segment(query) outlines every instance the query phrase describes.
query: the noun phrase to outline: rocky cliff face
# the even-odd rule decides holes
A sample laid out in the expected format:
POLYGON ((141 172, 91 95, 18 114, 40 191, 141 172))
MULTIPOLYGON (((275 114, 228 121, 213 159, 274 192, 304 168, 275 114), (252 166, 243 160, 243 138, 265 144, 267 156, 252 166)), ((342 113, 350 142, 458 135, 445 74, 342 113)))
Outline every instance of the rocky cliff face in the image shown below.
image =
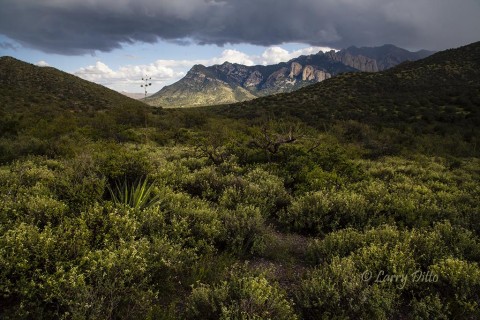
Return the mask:
POLYGON ((257 87, 263 81, 263 77, 261 73, 258 71, 253 71, 244 82, 244 87, 248 89, 248 88, 257 87))
POLYGON ((347 72, 375 72, 387 69, 407 60, 417 60, 425 57, 433 53, 426 51, 412 52, 390 45, 373 48, 361 48, 351 47, 337 52, 333 51, 295 58, 289 62, 268 66, 246 66, 227 62, 209 67, 198 65, 194 66, 183 79, 172 85, 165 87, 147 99, 149 103, 156 106, 171 107, 186 107, 237 102, 277 93, 293 91, 308 85, 326 80, 340 73, 347 72))
POLYGON ((292 62, 290 67, 290 71, 289 78, 295 78, 301 73, 303 68, 302 65, 297 62, 292 62))
POLYGON ((308 65, 303 68, 302 77, 302 81, 313 81, 320 82, 325 80, 331 77, 331 74, 323 70, 317 70, 314 66, 308 65))
POLYGON ((330 51, 325 54, 334 61, 337 61, 361 71, 366 72, 376 72, 380 71, 377 65, 376 60, 360 55, 353 55, 346 51, 341 51, 337 53, 334 51, 330 51))

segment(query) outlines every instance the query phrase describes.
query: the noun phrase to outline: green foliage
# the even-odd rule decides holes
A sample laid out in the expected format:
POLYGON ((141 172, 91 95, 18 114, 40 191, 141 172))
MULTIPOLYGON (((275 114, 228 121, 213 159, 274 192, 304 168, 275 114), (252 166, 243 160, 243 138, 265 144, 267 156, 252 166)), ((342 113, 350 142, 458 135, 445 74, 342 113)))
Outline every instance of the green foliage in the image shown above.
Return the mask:
POLYGON ((219 200, 219 204, 228 208, 234 208, 240 206, 253 206, 257 207, 265 218, 275 215, 278 211, 286 206, 290 201, 290 197, 285 189, 283 181, 279 177, 275 176, 260 168, 256 168, 244 175, 243 178, 238 179, 239 183, 236 185, 230 186, 224 190, 219 200))
POLYGON ((479 308, 477 302, 478 282, 479 238, 468 231, 445 222, 428 229, 415 229, 403 231, 388 225, 362 232, 351 229, 346 229, 328 234, 324 239, 313 241, 308 250, 310 261, 318 267, 304 279, 298 297, 298 303, 303 305, 307 316, 312 318, 333 309, 334 304, 345 304, 339 317, 356 317, 395 318, 406 312, 410 313, 420 318, 449 318, 453 315, 469 318, 478 316, 479 308), (353 299, 360 304, 365 303, 369 304, 357 308, 358 304, 346 305, 353 299), (362 298, 377 291, 379 296, 362 298))
POLYGON ((235 211, 226 212, 222 218, 225 228, 225 241, 227 248, 228 248, 235 253, 242 255, 242 254, 257 253, 262 252, 264 248, 265 219, 258 208, 251 206, 238 206, 235 211))
POLYGON ((337 187, 309 193, 296 197, 289 208, 280 214, 280 221, 294 230, 314 234, 322 234, 347 227, 362 228, 366 226, 376 226, 386 223, 393 223, 408 227, 424 227, 446 219, 458 224, 477 230, 478 220, 474 213, 478 208, 478 204, 473 200, 479 197, 478 183, 474 172, 466 165, 462 165, 462 169, 450 170, 446 164, 434 161, 427 163, 425 158, 417 161, 407 161, 396 158, 386 158, 381 162, 361 161, 357 164, 363 172, 365 178, 359 181, 337 187), (465 174, 461 181, 457 178, 459 174, 465 174))
POLYGON ((51 69, 40 69, 13 61, 0 65, 0 319, 174 319, 178 318, 245 319, 387 319, 479 319, 480 268, 480 170, 478 130, 478 44, 457 51, 447 52, 379 74, 346 74, 288 95, 281 94, 243 104, 192 110, 154 109, 51 69), (392 276, 391 281, 376 281, 379 274, 392 276), (413 281, 416 274, 436 276, 413 281), (362 278, 367 271, 372 274, 368 279, 362 278), (18 83, 26 84, 19 93, 18 83))
POLYGON ((112 198, 113 202, 118 205, 128 206, 136 210, 140 210, 145 209, 149 207, 157 205, 161 200, 158 194, 154 195, 153 193, 155 186, 154 182, 148 181, 148 177, 135 183, 129 185, 127 181, 124 181, 122 185, 116 183, 114 188, 109 186, 108 189, 112 198))
POLYGON ((125 180, 129 183, 132 183, 143 177, 148 176, 153 170, 151 161, 149 161, 145 148, 134 148, 130 145, 126 146, 109 143, 105 143, 97 145, 97 148, 102 148, 105 150, 99 151, 95 150, 94 154, 100 171, 108 180, 110 182, 125 180))
MULTIPOLYGON (((338 175, 343 182, 335 184, 319 179, 315 184, 307 179, 302 185, 306 192, 287 190, 280 162, 243 166, 231 160, 216 166, 184 149, 168 147, 162 149, 110 146, 105 148, 90 147, 80 154, 68 159, 29 158, 0 168, 1 274, 2 305, 8 305, 1 315, 7 318, 26 318, 41 314, 51 317, 116 317, 121 314, 133 318, 161 315, 175 317, 184 311, 182 301, 189 295, 189 312, 205 312, 213 317, 242 317, 244 312, 266 317, 261 305, 247 312, 241 302, 252 293, 234 296, 234 281, 259 285, 267 292, 278 277, 284 289, 274 285, 272 296, 287 289, 295 298, 295 309, 303 318, 334 317, 399 317, 408 313, 421 317, 440 318, 460 314, 474 318, 477 314, 477 265, 480 260, 478 232, 478 160, 417 157, 409 160, 390 156, 381 161, 354 159, 344 168, 337 155, 322 161, 323 169, 312 162, 306 177, 319 177, 321 172, 338 175), (403 288, 387 283, 358 281, 366 270, 376 273, 411 274, 417 270, 441 274, 443 278, 434 284, 407 282, 403 288), (258 279, 243 275, 244 281, 222 275, 239 259, 260 259, 273 262, 275 272, 259 264, 266 274, 258 279), (151 179, 127 184, 126 196, 117 203, 103 200, 106 181, 123 176, 132 178, 150 173, 151 179), (323 237, 316 240, 278 234, 274 229, 279 223, 292 230, 323 237), (361 175, 353 179, 346 167, 355 168, 361 175), (467 279, 452 273, 455 268, 465 270, 467 279), (190 286, 199 281, 206 283, 195 288, 190 297, 190 286), (130 203, 123 201, 136 194, 138 198, 130 203), (341 304, 343 312, 332 312, 341 304), (301 247, 307 247, 307 261, 301 247), (155 205, 147 205, 150 200, 155 200, 155 205), (116 292, 113 298, 107 292, 116 292)), ((264 301, 254 296, 259 305, 264 301)))
POLYGON ((355 264, 351 259, 341 259, 335 258, 329 265, 323 268, 312 271, 305 280, 301 283, 301 287, 297 297, 297 303, 302 311, 302 318, 307 319, 353 319, 351 318, 364 319, 370 318, 379 319, 385 319, 393 316, 399 297, 394 290, 387 288, 385 289, 378 285, 370 285, 361 279, 361 274, 355 264))
POLYGON ((292 302, 288 300, 284 292, 280 289, 278 285, 270 283, 264 275, 255 275, 251 274, 244 268, 234 268, 231 272, 227 280, 213 286, 200 284, 195 287, 187 302, 186 315, 186 319, 298 319, 293 310, 292 302))
POLYGON ((290 226, 295 230, 319 234, 347 227, 358 227, 364 225, 368 220, 366 213, 367 205, 365 198, 360 195, 350 191, 333 191, 329 192, 319 191, 320 192, 310 193, 301 197, 294 201, 289 209, 281 214, 280 221, 285 224, 290 226))
POLYGON ((446 258, 439 261, 430 267, 430 270, 439 277, 438 289, 446 297, 445 302, 452 314, 467 318, 476 318, 480 316, 479 294, 480 286, 480 268, 477 263, 465 261, 453 258, 446 258))

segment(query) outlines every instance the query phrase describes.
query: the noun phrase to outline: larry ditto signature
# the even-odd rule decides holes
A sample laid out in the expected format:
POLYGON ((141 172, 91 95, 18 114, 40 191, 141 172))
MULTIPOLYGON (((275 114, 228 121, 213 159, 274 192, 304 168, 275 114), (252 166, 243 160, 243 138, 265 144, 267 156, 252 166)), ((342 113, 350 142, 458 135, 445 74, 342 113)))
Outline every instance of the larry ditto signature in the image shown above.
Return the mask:
POLYGON ((397 284, 397 288, 403 289, 409 280, 415 283, 433 283, 438 282, 438 276, 430 271, 426 272, 418 270, 410 274, 389 274, 382 270, 375 274, 367 269, 362 275, 362 281, 369 281, 373 280, 374 283, 386 283, 388 282, 397 284))

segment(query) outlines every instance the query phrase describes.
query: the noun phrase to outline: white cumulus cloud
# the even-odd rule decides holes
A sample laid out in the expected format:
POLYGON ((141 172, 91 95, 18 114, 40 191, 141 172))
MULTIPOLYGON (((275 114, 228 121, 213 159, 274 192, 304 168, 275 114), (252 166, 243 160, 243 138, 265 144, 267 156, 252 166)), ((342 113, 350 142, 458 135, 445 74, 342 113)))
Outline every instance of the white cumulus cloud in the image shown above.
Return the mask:
POLYGON ((40 61, 39 61, 35 64, 38 66, 42 67, 46 67, 50 66, 46 61, 42 60, 40 61))
POLYGON ((282 48, 277 46, 273 46, 266 49, 262 54, 259 60, 259 63, 264 65, 275 64, 282 62, 286 62, 294 58, 298 57, 302 55, 309 55, 318 53, 319 51, 326 52, 334 49, 327 47, 309 47, 293 51, 288 51, 282 48))
POLYGON ((129 65, 123 66, 115 70, 102 61, 98 61, 93 65, 81 68, 77 71, 74 74, 86 80, 104 85, 118 91, 128 91, 132 92, 139 91, 142 77, 149 75, 155 83, 155 87, 152 87, 152 90, 159 90, 159 85, 163 86, 162 82, 168 82, 172 79, 178 79, 185 74, 176 68, 185 66, 185 62, 180 61, 177 65, 175 61, 163 60, 159 60, 155 62, 147 65, 129 65))
POLYGON ((216 64, 223 64, 221 63, 227 62, 241 64, 249 66, 255 65, 255 58, 248 55, 242 52, 237 50, 228 49, 223 51, 221 56, 220 57, 211 59, 207 64, 211 65, 216 64))

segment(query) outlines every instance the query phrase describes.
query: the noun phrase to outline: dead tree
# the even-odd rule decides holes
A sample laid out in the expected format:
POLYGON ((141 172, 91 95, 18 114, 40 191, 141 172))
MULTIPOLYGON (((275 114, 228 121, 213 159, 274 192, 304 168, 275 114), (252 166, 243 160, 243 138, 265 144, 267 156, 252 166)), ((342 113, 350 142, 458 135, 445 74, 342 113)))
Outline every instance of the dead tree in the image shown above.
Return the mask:
POLYGON ((223 146, 221 145, 215 145, 211 144, 206 141, 202 141, 202 142, 197 144, 195 148, 196 153, 200 155, 202 157, 206 157, 216 165, 220 165, 222 163, 226 161, 228 155, 225 151, 223 146))
POLYGON ((195 145, 195 152, 198 156, 202 157, 206 157, 212 162, 216 165, 218 165, 228 160, 230 154, 227 149, 227 146, 231 139, 231 133, 228 129, 228 127, 226 127, 220 123, 211 122, 205 130, 201 135, 197 137, 195 145))
POLYGON ((299 127, 299 125, 291 124, 287 126, 280 123, 276 123, 272 125, 271 123, 265 123, 260 129, 260 131, 255 138, 250 141, 249 146, 256 147, 262 149, 266 154, 268 156, 277 154, 280 149, 282 145, 296 142, 300 138, 302 137, 299 127), (275 126, 275 129, 271 128, 275 126))

